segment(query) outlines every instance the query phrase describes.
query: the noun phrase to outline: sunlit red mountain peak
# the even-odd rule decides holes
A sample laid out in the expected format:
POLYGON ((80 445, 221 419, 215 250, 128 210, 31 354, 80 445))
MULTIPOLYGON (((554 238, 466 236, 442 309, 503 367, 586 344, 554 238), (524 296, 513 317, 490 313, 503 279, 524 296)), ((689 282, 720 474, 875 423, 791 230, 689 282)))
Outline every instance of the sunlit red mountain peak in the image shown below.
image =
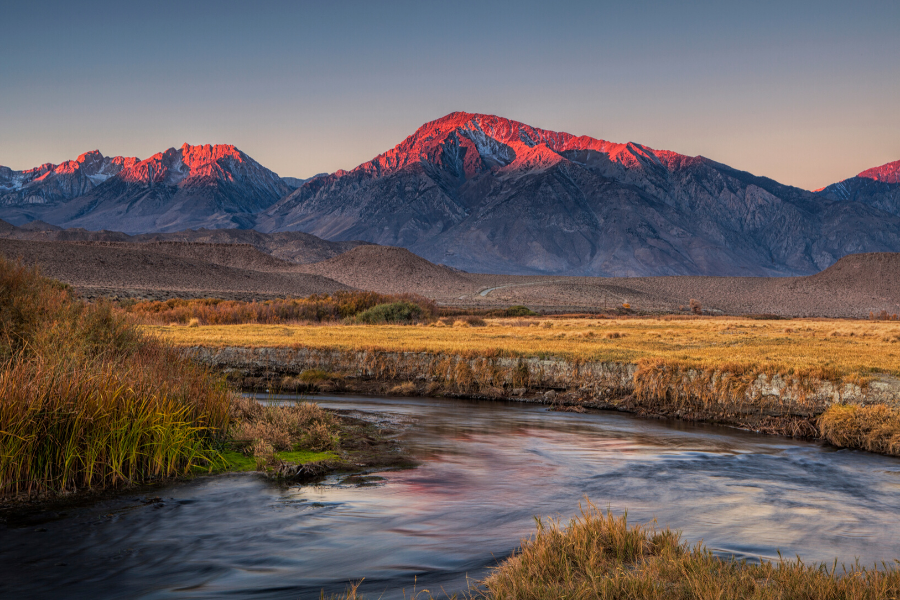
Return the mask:
POLYGON ((84 194, 118 174, 122 169, 136 164, 139 159, 131 157, 104 157, 97 149, 82 154, 74 160, 65 161, 58 165, 46 163, 38 167, 21 171, 0 168, 0 195, 4 196, 3 202, 10 204, 20 203, 35 204, 43 204, 66 200, 84 194))
POLYGON ((523 169, 538 168, 566 159, 565 153, 594 152, 606 156, 610 161, 628 169, 642 168, 646 165, 666 163, 681 155, 666 151, 659 151, 634 143, 624 144, 538 128, 513 120, 491 115, 461 112, 455 112, 423 125, 396 147, 351 171, 383 176, 413 164, 426 163, 448 167, 468 179, 479 172, 496 168, 508 172, 513 164, 523 169), (536 162, 533 147, 543 146, 541 159, 536 162), (559 158, 554 160, 548 153, 555 153, 559 158))
POLYGON ((208 144, 195 146, 185 143, 179 148, 170 148, 132 165, 122 171, 121 178, 128 183, 148 183, 178 186, 208 183, 216 181, 231 181, 256 178, 273 179, 263 174, 271 173, 233 145, 225 144, 208 144))
POLYGON ((900 161, 895 161, 884 165, 866 170, 858 174, 857 177, 870 179, 887 183, 895 184, 900 183, 900 161))

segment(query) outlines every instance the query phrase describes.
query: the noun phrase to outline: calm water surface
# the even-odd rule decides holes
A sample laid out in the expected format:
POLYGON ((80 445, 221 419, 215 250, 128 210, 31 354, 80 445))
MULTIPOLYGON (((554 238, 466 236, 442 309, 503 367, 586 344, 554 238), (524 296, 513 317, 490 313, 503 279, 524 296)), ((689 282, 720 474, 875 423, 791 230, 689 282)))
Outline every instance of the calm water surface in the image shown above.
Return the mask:
POLYGON ((681 530, 688 541, 702 540, 715 551, 751 558, 799 555, 808 561, 858 560, 867 565, 900 557, 900 460, 714 427, 641 419, 610 413, 580 414, 548 412, 545 407, 493 402, 397 398, 319 397, 320 405, 414 423, 402 437, 423 463, 417 469, 380 473, 385 481, 373 487, 344 486, 336 476, 321 485, 283 488, 251 473, 207 478, 157 490, 161 503, 135 494, 68 512, 61 518, 0 530, 0 595, 4 598, 319 598, 320 591, 341 592, 349 580, 366 579, 361 590, 383 599, 408 597, 416 581, 419 589, 459 591, 508 554, 534 529, 533 515, 572 517, 586 495, 598 506, 627 511, 632 522, 657 521, 681 530))

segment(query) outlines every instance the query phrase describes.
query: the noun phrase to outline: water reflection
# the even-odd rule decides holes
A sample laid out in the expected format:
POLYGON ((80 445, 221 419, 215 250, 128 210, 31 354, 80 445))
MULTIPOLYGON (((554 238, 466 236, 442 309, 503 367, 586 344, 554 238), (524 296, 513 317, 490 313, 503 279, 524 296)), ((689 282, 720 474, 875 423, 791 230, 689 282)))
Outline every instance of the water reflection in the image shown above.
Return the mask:
POLYGON ((652 519, 682 530, 688 541, 704 540, 713 550, 750 557, 800 554, 806 561, 859 560, 866 564, 899 556, 900 460, 713 427, 632 418, 626 415, 553 413, 540 406, 449 400, 328 397, 317 399, 323 406, 365 414, 387 413, 390 419, 416 421, 403 438, 424 461, 418 469, 382 473, 384 484, 361 488, 340 484, 336 477, 317 487, 281 488, 251 474, 204 479, 165 489, 160 502, 142 503, 135 495, 77 511, 58 521, 0 532, 0 594, 32 597, 137 598, 211 597, 318 598, 320 590, 340 591, 348 581, 366 577, 363 590, 384 598, 402 597, 417 577, 419 588, 458 590, 508 554, 533 527, 534 514, 572 517, 584 495, 616 511, 628 508, 630 519, 642 522, 652 519))

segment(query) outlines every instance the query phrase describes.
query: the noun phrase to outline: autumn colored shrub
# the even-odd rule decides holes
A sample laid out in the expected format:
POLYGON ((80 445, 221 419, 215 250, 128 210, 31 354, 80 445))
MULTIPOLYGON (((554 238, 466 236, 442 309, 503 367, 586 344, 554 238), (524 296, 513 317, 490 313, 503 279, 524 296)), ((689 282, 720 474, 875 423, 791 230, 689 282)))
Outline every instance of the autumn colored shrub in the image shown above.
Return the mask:
POLYGON ((423 319, 431 319, 437 312, 437 307, 431 300, 414 294, 389 295, 362 291, 339 291, 329 295, 312 295, 306 298, 290 298, 250 302, 225 300, 212 298, 202 299, 175 299, 121 304, 121 309, 142 324, 190 324, 194 322, 201 325, 255 324, 278 324, 304 322, 317 323, 334 322, 356 317, 362 313, 379 305, 403 302, 416 305, 423 319))

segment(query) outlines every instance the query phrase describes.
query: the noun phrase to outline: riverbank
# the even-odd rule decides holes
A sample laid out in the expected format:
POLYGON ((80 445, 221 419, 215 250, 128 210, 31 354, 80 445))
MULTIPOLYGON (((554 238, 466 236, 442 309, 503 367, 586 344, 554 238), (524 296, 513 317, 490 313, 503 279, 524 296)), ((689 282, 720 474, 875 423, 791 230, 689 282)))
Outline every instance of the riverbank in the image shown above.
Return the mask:
POLYGON ((628 508, 630 524, 654 520, 680 530, 691 544, 701 540, 721 556, 772 559, 800 556, 809 564, 853 563, 856 556, 865 567, 900 555, 895 515, 900 505, 896 492, 897 460, 869 453, 837 452, 827 446, 719 427, 639 418, 612 411, 548 412, 545 405, 472 400, 323 395, 315 399, 322 408, 374 420, 389 414, 410 425, 400 440, 422 462, 418 468, 377 473, 384 479, 360 488, 335 475, 316 485, 284 485, 257 474, 231 474, 197 478, 155 491, 71 512, 66 519, 0 533, 6 543, 0 553, 7 570, 22 574, 18 587, 1 587, 12 597, 97 597, 96 581, 103 579, 107 590, 172 596, 187 588, 196 595, 217 596, 226 588, 233 597, 251 598, 276 588, 294 599, 341 593, 349 582, 365 578, 360 590, 367 598, 410 597, 412 588, 456 592, 468 589, 467 580, 481 580, 534 532, 534 515, 570 519, 585 495, 618 515, 628 508), (142 504, 158 496, 163 502, 142 504))
POLYGON ((236 395, 218 373, 185 358, 174 346, 145 333, 106 302, 89 304, 74 296, 69 288, 31 269, 0 259, 0 509, 83 496, 89 498, 105 492, 248 466, 296 479, 342 468, 358 470, 360 465, 394 466, 409 459, 387 454, 388 438, 366 424, 335 416, 310 403, 269 407, 236 395), (301 473, 303 464, 316 463, 301 473), (365 451, 352 445, 366 444, 365 451))
MULTIPOLYGON (((250 452, 239 452, 234 437, 226 440, 211 471, 208 467, 198 467, 190 474, 158 478, 114 487, 99 487, 62 493, 49 491, 42 493, 0 497, 0 526, 17 527, 35 526, 64 517, 73 509, 126 495, 144 495, 151 500, 174 484, 183 483, 199 477, 212 477, 243 472, 255 472, 272 480, 287 484, 317 482, 332 474, 341 473, 350 478, 364 478, 369 472, 377 470, 413 468, 418 464, 398 439, 409 425, 385 415, 376 415, 369 419, 344 411, 321 411, 331 417, 333 441, 327 448, 310 449, 297 446, 269 452, 265 449, 257 456, 250 452)), ((266 439, 264 435, 255 439, 266 439)))
POLYGON ((515 320, 490 320, 487 327, 297 326, 164 327, 148 328, 182 348, 184 355, 224 373, 233 383, 245 389, 311 393, 331 392, 483 398, 538 402, 568 410, 601 409, 726 425, 758 432, 829 441, 836 445, 895 455, 900 451, 900 359, 893 322, 814 320, 762 322, 751 319, 662 320, 658 319, 595 320, 591 319, 515 320))

